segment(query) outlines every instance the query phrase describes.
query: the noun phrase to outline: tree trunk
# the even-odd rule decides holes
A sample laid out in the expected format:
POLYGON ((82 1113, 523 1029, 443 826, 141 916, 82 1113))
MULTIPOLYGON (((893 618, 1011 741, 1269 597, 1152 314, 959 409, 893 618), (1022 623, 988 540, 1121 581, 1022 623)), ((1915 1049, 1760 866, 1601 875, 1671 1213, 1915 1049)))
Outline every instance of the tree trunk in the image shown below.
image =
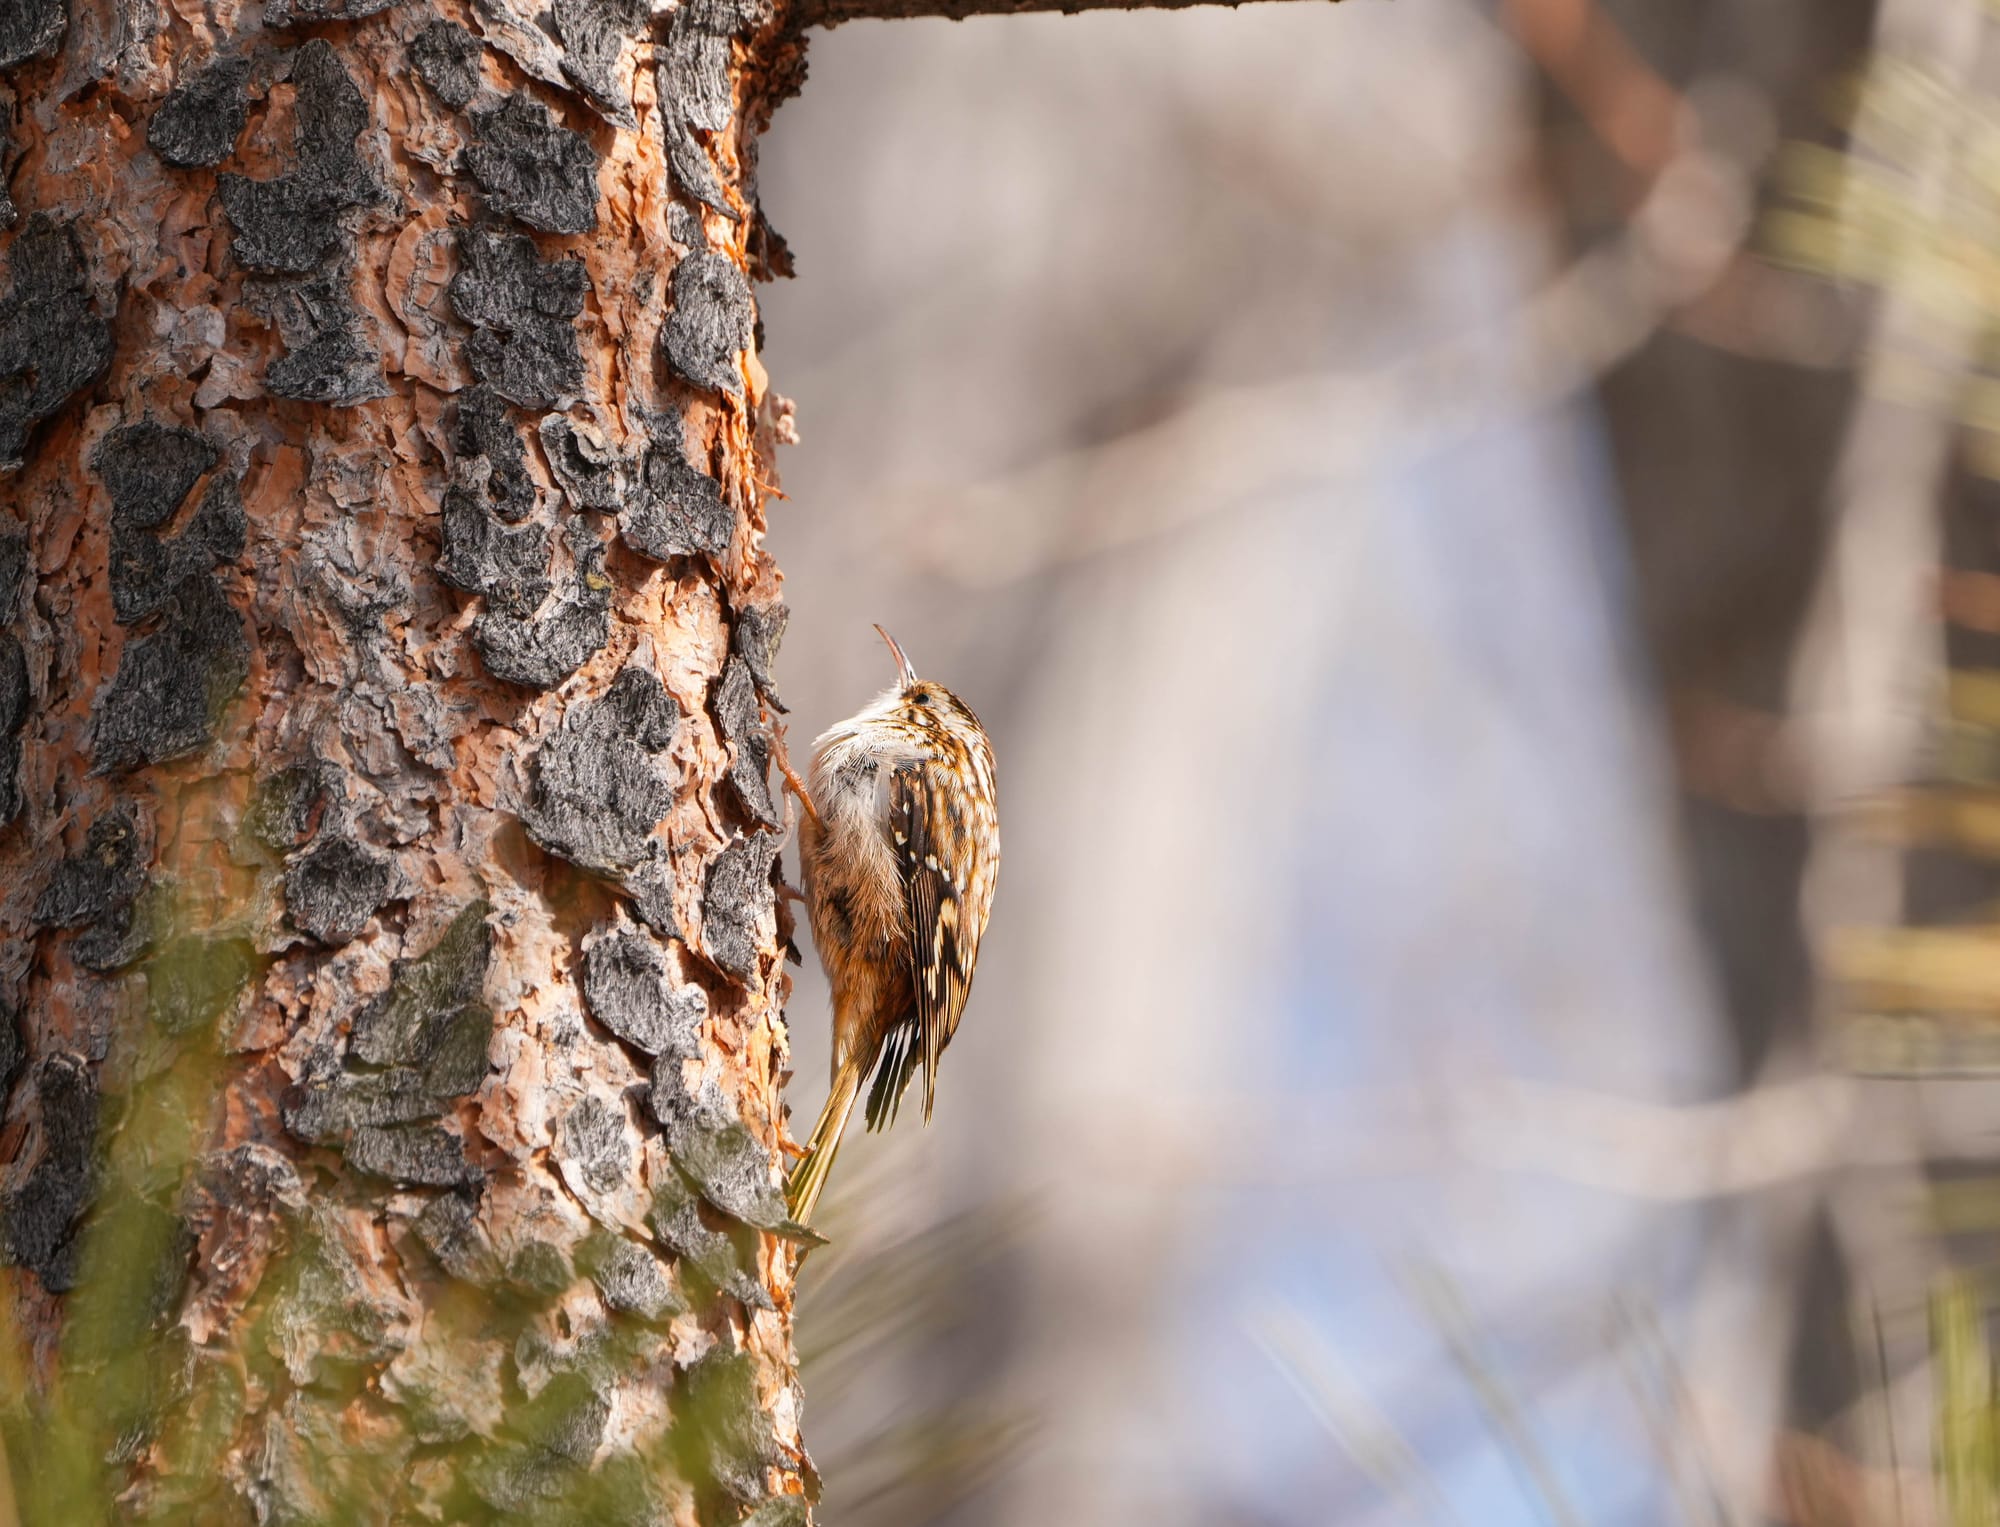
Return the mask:
POLYGON ((754 206, 754 136, 800 67, 767 0, 688 0, 669 17, 625 0, 447 0, 7 0, 0 49, 8 88, 0 291, 0 1301, 0 1420, 23 1522, 404 1520, 803 1520, 781 1162, 785 909, 773 893, 781 811, 766 783, 780 579, 762 544, 776 415, 757 359, 750 280, 784 259, 754 206))

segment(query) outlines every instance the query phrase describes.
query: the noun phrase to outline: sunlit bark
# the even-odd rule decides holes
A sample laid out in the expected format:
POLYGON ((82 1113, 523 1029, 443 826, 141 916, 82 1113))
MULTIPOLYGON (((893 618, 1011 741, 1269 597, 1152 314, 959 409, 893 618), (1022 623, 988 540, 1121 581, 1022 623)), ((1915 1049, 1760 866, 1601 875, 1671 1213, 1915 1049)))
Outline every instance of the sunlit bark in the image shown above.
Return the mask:
POLYGON ((261 6, 28 0, 0 18, 0 58, 14 101, 4 154, 14 224, 0 246, 0 1074, 0 1296, 12 1325, 0 1410, 25 1520, 182 1516, 205 1521, 387 1519, 793 1520, 804 1504, 778 1161, 785 916, 772 888, 779 818, 765 784, 770 660, 784 617, 762 531, 772 466, 750 278, 780 255, 754 206, 754 138, 797 59, 756 0, 694 0, 669 16, 628 0, 557 0, 549 31, 515 1, 268 0, 261 6))

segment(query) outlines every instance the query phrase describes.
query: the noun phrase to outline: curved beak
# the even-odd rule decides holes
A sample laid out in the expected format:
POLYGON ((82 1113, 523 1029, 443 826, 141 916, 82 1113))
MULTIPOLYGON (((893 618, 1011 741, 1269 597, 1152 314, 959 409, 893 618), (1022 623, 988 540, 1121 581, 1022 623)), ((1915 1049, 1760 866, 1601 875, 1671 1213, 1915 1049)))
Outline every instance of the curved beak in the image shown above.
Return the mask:
POLYGON ((899 682, 906 688, 918 682, 917 675, 894 638, 881 625, 877 624, 873 627, 888 646, 899 668, 899 682))

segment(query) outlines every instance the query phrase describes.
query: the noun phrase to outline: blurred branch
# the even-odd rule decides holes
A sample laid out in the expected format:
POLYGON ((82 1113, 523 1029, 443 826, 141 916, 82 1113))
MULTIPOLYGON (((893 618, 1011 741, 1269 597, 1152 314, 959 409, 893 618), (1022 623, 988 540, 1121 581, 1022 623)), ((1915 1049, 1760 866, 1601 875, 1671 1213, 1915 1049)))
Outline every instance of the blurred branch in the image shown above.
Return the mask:
POLYGON ((1021 1411, 1002 1408, 984 1411, 968 1403, 938 1411, 924 1411, 872 1435, 847 1466, 852 1474, 863 1477, 860 1483, 850 1482, 837 1503, 846 1519, 869 1522, 872 1527, 928 1527, 1017 1461, 1034 1430, 1032 1419, 1021 1411))
POLYGON ((1789 716, 1739 703, 1724 695, 1684 686, 1667 695, 1668 732, 1680 785, 1691 794, 1742 814, 1771 816, 1795 814, 1807 809, 1812 800, 1806 777, 1809 760, 1789 716))
POLYGON ((1631 171, 1649 182, 1672 160, 1682 103, 1670 84, 1645 64, 1617 26, 1593 0, 1507 0, 1503 7, 1509 26, 1522 47, 1572 103, 1597 137, 1631 171))
POLYGON ((1610 1311, 1609 1345, 1625 1374, 1631 1395, 1660 1462, 1662 1475, 1680 1507, 1680 1520, 1688 1527, 1729 1527, 1730 1519, 1705 1448, 1699 1417, 1691 1401, 1681 1366, 1652 1306, 1631 1297, 1620 1297, 1610 1311))
POLYGON ((1434 1325, 1486 1413, 1530 1497, 1539 1501, 1554 1527, 1582 1527, 1582 1522, 1529 1424, 1520 1403, 1482 1351, 1478 1333, 1455 1281, 1436 1264, 1419 1263, 1410 1270, 1409 1282, 1414 1299, 1434 1325))
MULTIPOLYGON (((1964 239, 1940 236, 1949 206, 1986 197, 1966 141, 1982 107, 1972 83, 1990 46, 1991 22, 1980 0, 1901 0, 1882 11, 1877 50, 1863 79, 1854 131, 1856 153, 1893 147, 1902 190, 1887 244, 1872 257, 1882 297, 1863 359, 1862 399, 1843 442, 1830 516, 1835 530, 1792 674, 1790 704, 1806 728, 1820 803, 1831 807, 1909 778, 1916 765, 1945 661, 1933 586, 1943 552, 1937 502, 1958 424, 1950 404, 1977 363, 1987 320, 1981 307, 1936 302, 1938 272, 1964 261, 1964 239), (1905 123, 1898 108, 1914 64, 1935 107, 1905 123), (1915 394, 1906 382, 1916 356, 1931 385, 1915 394)), ((1807 904, 1818 924, 1893 922, 1900 904, 1900 878, 1894 854, 1855 854, 1847 845, 1822 842, 1808 870, 1807 904)), ((1834 271, 1854 268, 1853 246, 1881 243, 1881 231, 1858 195, 1845 194, 1829 224, 1834 271)))
MULTIPOLYGON (((1090 11, 1150 9, 1185 9, 1200 5, 1221 5, 1234 9, 1248 0, 802 0, 795 12, 796 24, 800 29, 813 26, 835 26, 847 21, 866 19, 891 20, 929 18, 960 20, 975 16, 1044 13, 1076 14, 1090 11)), ((1330 5, 1339 0, 1317 0, 1330 5)))
POLYGON ((1878 1365, 1880 1407, 1896 1527, 1902 1527, 1906 1519, 1901 1484, 1901 1463, 1897 1444, 1894 1402, 1894 1378, 1889 1364, 1880 1301, 1871 1298, 1869 1310, 1873 1354, 1878 1365))
POLYGON ((1175 1127, 1156 1137, 1135 1138, 1131 1121, 1120 1122, 1118 1139, 1162 1181, 1271 1179, 1273 1161, 1287 1161, 1286 1180, 1308 1182, 1388 1177, 1460 1167, 1540 1175, 1641 1200, 1694 1202, 1760 1192, 1813 1178, 1840 1166, 1915 1161, 1937 1145, 1870 1113, 1862 1101, 1867 1084, 1836 1073, 1767 1086, 1718 1102, 1677 1107, 1530 1081, 1495 1079, 1394 1093, 1384 1089, 1323 1100, 1322 1118, 1340 1122, 1318 1128, 1287 1117, 1274 1134, 1245 1126, 1245 1118, 1272 1111, 1233 1100, 1218 1101, 1213 1118, 1177 1113, 1175 1127), (1852 1127, 1861 1116, 1871 1118, 1866 1133, 1852 1127))
POLYGON ((930 485, 881 494, 879 534, 928 571, 966 585, 992 587, 1139 542, 1266 500, 1270 483, 1360 475, 1388 440, 1416 454, 1562 402, 1636 350, 1681 308, 1699 298, 1738 255, 1752 226, 1749 166, 1691 146, 1662 169, 1623 233, 1584 254, 1514 312, 1386 366, 1202 392, 1175 414, 1107 441, 1060 453, 956 494, 930 485), (1014 512, 1022 504, 1088 504, 1088 515, 1014 512), (1257 480, 1242 480, 1244 461, 1258 463, 1257 480))
POLYGON ((1282 1302, 1249 1321, 1251 1334, 1264 1353, 1294 1386, 1310 1412, 1370 1480, 1414 1521, 1422 1517, 1451 1524, 1459 1520, 1414 1448, 1364 1392, 1347 1377, 1315 1327, 1295 1308, 1282 1302))
MULTIPOLYGON (((1686 1202, 1753 1191, 1816 1175, 1846 1157, 1858 1088, 1844 1076, 1826 1075, 1795 1082, 1772 1084, 1724 1101, 1683 1107, 1664 1106, 1519 1080, 1465 1090, 1458 1099, 1455 1121, 1448 1131, 1468 1160, 1505 1169, 1531 1171, 1640 1198, 1686 1202)), ((1888 1143, 1872 1137, 1871 1147, 1888 1143)))
MULTIPOLYGON (((799 1358, 815 1403, 840 1419, 828 1432, 823 1467, 830 1484, 827 1510, 880 1527, 913 1527, 932 1522, 1018 1460, 1035 1425, 1027 1412, 978 1393, 933 1404, 910 1394, 911 1374, 922 1371, 918 1358, 950 1344, 981 1319, 979 1278, 1018 1242, 1026 1217, 1021 1205, 999 1204, 897 1234, 892 1220, 878 1212, 869 1217, 871 1237, 841 1236, 811 1265, 798 1300, 799 1358)), ((889 1200, 884 1159, 876 1154, 830 1203, 852 1209, 889 1200)))

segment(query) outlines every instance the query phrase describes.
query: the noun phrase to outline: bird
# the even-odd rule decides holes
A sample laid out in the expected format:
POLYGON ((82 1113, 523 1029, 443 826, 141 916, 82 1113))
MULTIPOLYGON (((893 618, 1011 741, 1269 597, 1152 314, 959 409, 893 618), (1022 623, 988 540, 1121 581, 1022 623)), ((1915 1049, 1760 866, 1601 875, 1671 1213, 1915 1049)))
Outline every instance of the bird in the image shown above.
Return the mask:
POLYGON ((829 1097, 786 1187, 792 1219, 806 1225, 817 1204, 864 1082, 872 1073, 865 1113, 871 1132, 892 1124, 908 1086, 921 1073, 924 1121, 934 1114, 939 1063, 962 1018, 994 897, 1000 858, 995 762, 991 742, 975 713, 947 687, 919 678, 893 637, 876 625, 897 667, 895 682, 857 714, 818 736, 806 785, 791 781, 801 797, 800 850, 802 887, 817 953, 831 988, 833 1011, 832 1085, 829 1097))

